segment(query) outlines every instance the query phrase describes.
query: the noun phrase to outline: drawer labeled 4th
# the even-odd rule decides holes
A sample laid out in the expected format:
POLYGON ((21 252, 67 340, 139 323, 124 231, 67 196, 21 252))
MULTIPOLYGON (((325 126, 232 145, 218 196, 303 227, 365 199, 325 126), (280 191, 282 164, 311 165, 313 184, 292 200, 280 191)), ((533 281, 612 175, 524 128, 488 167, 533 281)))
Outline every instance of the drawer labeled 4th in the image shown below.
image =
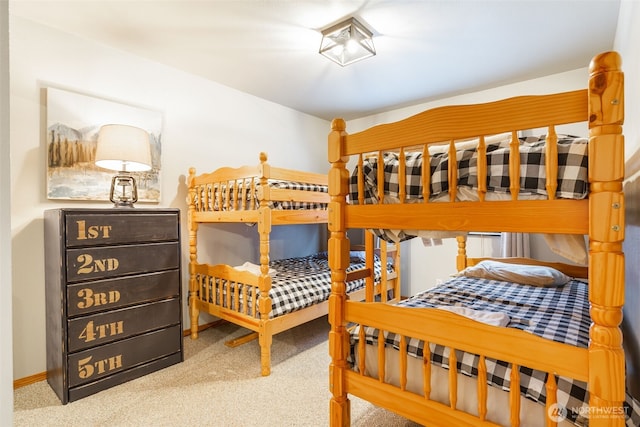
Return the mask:
POLYGON ((180 315, 180 307, 178 298, 141 305, 73 319, 68 321, 68 329, 69 351, 72 352, 114 341, 175 324, 178 320, 180 315))
POLYGON ((132 274, 138 274, 153 271, 178 268, 179 262, 179 243, 175 242, 151 244, 80 248, 68 250, 67 259, 67 277, 69 282, 97 279, 132 274))

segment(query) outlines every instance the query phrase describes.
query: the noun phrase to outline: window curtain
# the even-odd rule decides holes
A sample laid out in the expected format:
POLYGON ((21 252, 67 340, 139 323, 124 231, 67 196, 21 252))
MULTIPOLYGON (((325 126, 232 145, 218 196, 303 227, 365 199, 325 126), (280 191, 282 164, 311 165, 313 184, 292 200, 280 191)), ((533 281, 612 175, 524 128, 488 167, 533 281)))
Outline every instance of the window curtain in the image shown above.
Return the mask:
POLYGON ((503 232, 501 235, 501 257, 530 257, 530 241, 528 233, 523 233, 503 232))

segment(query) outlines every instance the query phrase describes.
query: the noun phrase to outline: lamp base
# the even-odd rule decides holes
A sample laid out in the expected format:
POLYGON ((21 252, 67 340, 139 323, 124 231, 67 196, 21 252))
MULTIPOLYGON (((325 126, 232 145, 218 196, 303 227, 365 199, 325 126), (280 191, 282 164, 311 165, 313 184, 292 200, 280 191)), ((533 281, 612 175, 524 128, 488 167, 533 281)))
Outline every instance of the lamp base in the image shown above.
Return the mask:
POLYGON ((128 174, 124 171, 121 171, 120 173, 112 178, 110 193, 110 201, 114 203, 114 207, 119 208, 133 208, 138 199, 137 192, 137 186, 134 177, 128 174), (119 188, 119 195, 115 195, 118 192, 117 188, 119 188), (126 190, 130 187, 130 191, 126 190))
POLYGON ((134 206, 133 202, 129 201, 124 201, 118 200, 114 201, 112 200, 114 203, 113 207, 116 208, 134 208, 134 206))

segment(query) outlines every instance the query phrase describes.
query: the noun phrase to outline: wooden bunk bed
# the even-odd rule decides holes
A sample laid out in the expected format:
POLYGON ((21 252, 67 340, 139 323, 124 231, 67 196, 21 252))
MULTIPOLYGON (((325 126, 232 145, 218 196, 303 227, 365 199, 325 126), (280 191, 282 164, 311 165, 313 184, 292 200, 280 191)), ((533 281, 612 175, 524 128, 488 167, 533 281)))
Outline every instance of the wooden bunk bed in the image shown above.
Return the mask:
MULTIPOLYGON (((267 163, 267 155, 261 152, 259 165, 235 168, 223 167, 211 173, 196 175, 195 168, 190 168, 188 180, 188 220, 190 252, 189 273, 189 306, 192 340, 198 337, 199 312, 204 312, 253 331, 245 336, 228 342, 228 346, 237 346, 258 337, 262 375, 270 375, 270 351, 273 335, 327 314, 331 282, 327 252, 302 257, 275 261, 270 259, 270 234, 273 226, 297 224, 325 224, 327 220, 327 175, 274 167, 267 163), (198 227, 204 223, 255 223, 259 239, 259 263, 253 264, 249 262, 236 267, 224 264, 211 265, 198 260, 198 227)), ((355 298, 364 298, 364 282, 371 282, 375 293, 385 299, 399 298, 399 279, 394 264, 398 262, 399 251, 383 243, 376 250, 372 236, 366 239, 367 251, 354 251, 350 254, 355 262, 349 272, 349 294, 355 298)))
MULTIPOLYGON (((329 301, 330 389, 330 422, 333 427, 350 425, 350 394, 428 426, 499 425, 563 425, 578 418, 588 419, 590 426, 640 426, 639 404, 625 392, 625 361, 620 326, 624 301, 624 199, 623 76, 619 54, 607 51, 591 60, 588 89, 547 95, 523 96, 484 104, 435 108, 395 123, 380 125, 348 135, 343 119, 334 119, 329 137, 329 232, 329 259, 333 280, 329 301), (482 300, 501 299, 511 303, 510 292, 570 292, 556 307, 582 304, 581 333, 573 330, 573 323, 560 339, 516 324, 520 313, 503 309, 514 317, 498 326, 471 319, 463 301, 441 299, 461 295, 459 285, 447 283, 395 305, 350 300, 345 293, 346 270, 349 266, 347 229, 354 228, 387 230, 408 230, 402 238, 419 235, 418 230, 456 235, 458 240, 457 269, 463 273, 452 281, 466 280, 464 293, 473 308, 482 300), (550 266, 584 282, 573 280, 562 286, 550 288, 463 277, 486 263, 466 257, 466 232, 543 232, 561 236, 588 236, 588 267, 557 263, 550 266), (561 192, 569 165, 563 150, 572 145, 556 133, 556 126, 588 122, 589 139, 580 141, 588 153, 588 176, 583 197, 567 197, 561 192), (527 155, 532 146, 543 148, 541 191, 528 189, 527 155), (493 194, 494 153, 505 147, 505 141, 488 143, 492 137, 507 132, 505 164, 499 169, 510 178, 502 179, 502 196, 493 194), (580 384, 588 402, 565 401, 561 381, 580 384), (546 128, 542 144, 530 145, 522 133, 546 128), (538 381, 541 395, 535 400, 525 385, 538 381), (482 281, 486 295, 471 294, 469 288, 482 281), (505 371, 497 387, 487 386, 495 380, 497 364, 505 371), (432 167, 416 167, 417 160, 432 167), (472 168, 464 161, 474 158, 472 168)), ((506 264, 520 264, 518 270, 532 264, 550 264, 528 259, 505 259, 506 264)), ((483 314, 506 314, 490 304, 483 314)), ((536 327, 538 320, 525 317, 520 321, 536 327)))

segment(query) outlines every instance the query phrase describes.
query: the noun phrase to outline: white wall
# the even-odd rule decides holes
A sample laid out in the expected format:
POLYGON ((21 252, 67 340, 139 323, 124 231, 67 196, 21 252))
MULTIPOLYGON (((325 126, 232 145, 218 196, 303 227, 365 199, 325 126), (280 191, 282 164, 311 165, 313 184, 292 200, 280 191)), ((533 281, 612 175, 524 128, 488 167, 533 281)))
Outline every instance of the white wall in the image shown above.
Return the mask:
POLYGON ((640 28, 637 24, 640 20, 640 2, 623 0, 620 8, 619 19, 614 48, 621 53, 623 61, 622 66, 625 73, 625 121, 624 125, 625 143, 625 157, 628 161, 624 188, 626 209, 626 220, 624 249, 626 258, 625 269, 625 303, 623 324, 625 328, 624 342, 626 346, 628 386, 636 398, 640 399, 640 309, 640 255, 640 195, 640 52, 638 48, 640 44, 640 28))
POLYGON ((12 372, 13 358, 11 342, 12 332, 11 284, 10 193, 10 160, 9 125, 9 43, 8 2, 0 0, 0 338, 0 424, 12 425, 13 414, 13 377, 12 372))
POLYGON ((625 143, 625 158, 628 159, 637 154, 640 148, 640 51, 637 47, 640 42, 640 28, 638 24, 640 17, 640 2, 629 0, 622 0, 619 14, 619 18, 614 47, 622 55, 622 67, 625 74, 625 121, 624 125, 625 143))
POLYGON ((467 104, 472 103, 489 102, 513 96, 542 94, 580 89, 584 88, 586 83, 587 63, 584 68, 518 83, 498 87, 482 91, 436 100, 377 114, 349 121, 347 127, 347 132, 356 132, 377 124, 395 121, 411 116, 427 109, 446 105, 467 104))
MULTIPOLYGON (((66 202, 46 199, 46 152, 43 129, 47 122, 42 88, 57 87, 161 111, 164 118, 162 154, 162 199, 159 207, 177 207, 183 211, 183 294, 186 308, 188 248, 188 233, 186 227, 186 177, 189 167, 194 166, 200 174, 227 165, 257 164, 259 151, 267 151, 271 164, 324 173, 329 169, 326 159, 326 136, 330 127, 327 122, 174 69, 15 17, 10 15, 10 63, 12 78, 10 88, 12 169, 11 174, 11 225, 13 260, 13 378, 18 379, 44 372, 46 368, 45 350, 43 210, 60 207, 111 207, 110 203, 66 202)), ((272 246, 274 258, 292 251, 300 252, 316 250, 314 246, 324 241, 317 225, 307 229, 310 238, 291 238, 292 229, 277 232, 272 246), (283 246, 282 241, 298 242, 290 247, 283 246)), ((255 229, 240 225, 240 251, 232 252, 225 261, 239 264, 254 256, 251 239, 258 237, 255 229)), ((215 244, 205 245, 202 237, 203 252, 220 253, 233 245, 234 234, 222 231, 215 235, 215 244)), ((185 329, 188 324, 185 310, 185 329)))
MULTIPOLYGON (((449 279, 451 274, 456 273, 457 240, 452 239, 443 239, 441 245, 425 246, 419 238, 403 243, 402 252, 403 259, 407 259, 408 265, 403 265, 404 269, 401 273, 403 278, 402 291, 402 296, 409 296, 430 288, 449 279)), ((500 237, 493 235, 468 235, 466 250, 469 257, 500 256, 500 237)))

